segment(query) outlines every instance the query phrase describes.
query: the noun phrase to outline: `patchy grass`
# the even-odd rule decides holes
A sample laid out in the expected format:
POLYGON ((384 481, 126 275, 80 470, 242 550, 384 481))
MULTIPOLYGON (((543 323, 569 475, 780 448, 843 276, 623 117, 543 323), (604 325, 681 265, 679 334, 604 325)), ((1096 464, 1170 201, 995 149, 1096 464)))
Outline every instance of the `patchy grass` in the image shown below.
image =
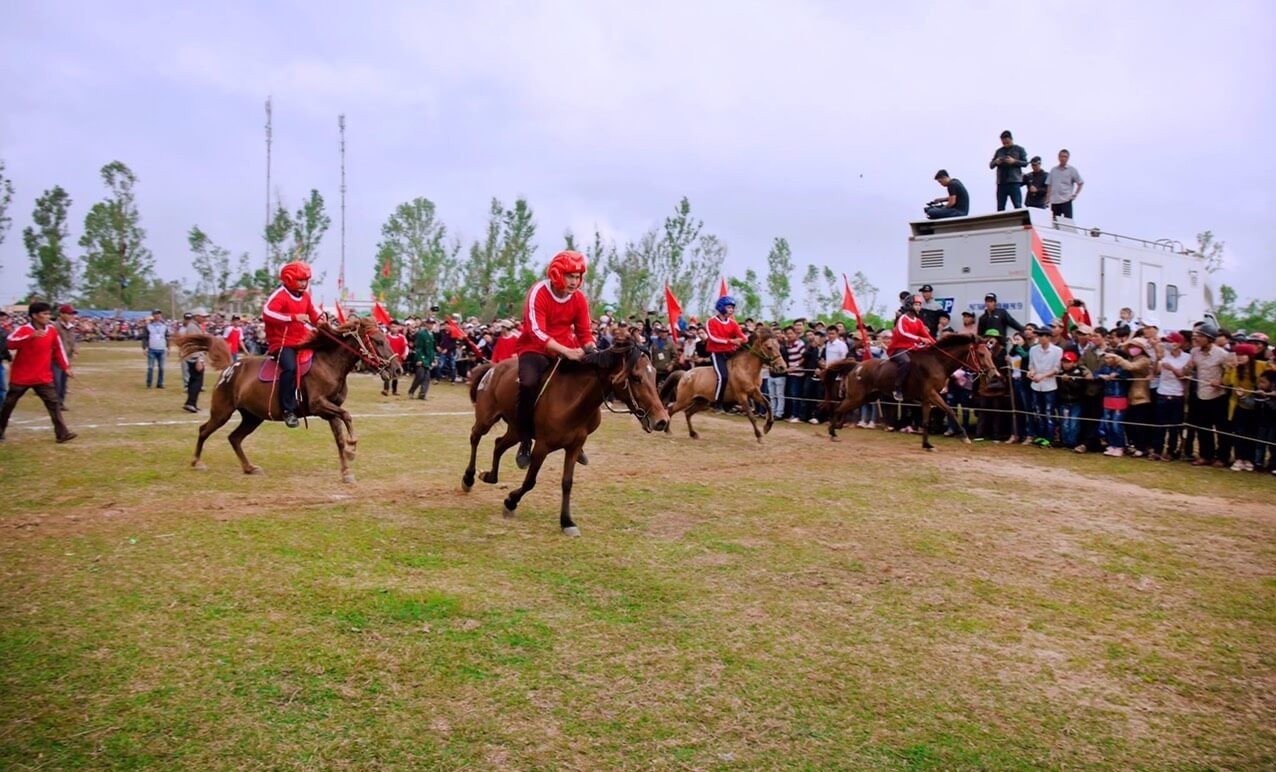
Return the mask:
POLYGON ((141 354, 131 347, 88 346, 69 400, 77 442, 57 447, 37 404, 25 399, 0 449, 3 592, 0 604, 0 766, 38 766, 805 767, 809 768, 1272 767, 1276 757, 1276 510, 1268 477, 1022 448, 940 442, 940 454, 921 454, 916 438, 853 430, 832 446, 817 427, 781 425, 758 447, 744 422, 699 416, 704 441, 644 435, 625 417, 607 415, 575 484, 575 515, 586 536, 567 540, 557 530, 559 460, 553 459, 513 520, 500 518, 500 499, 518 477, 510 463, 501 484, 459 493, 469 423, 463 390, 437 384, 426 403, 383 399, 369 377, 353 377, 351 404, 361 436, 355 486, 341 485, 329 431, 264 426, 245 446, 267 477, 242 476, 221 431, 208 444, 206 474, 188 469, 197 422, 181 412, 177 373, 163 393, 143 389, 141 354))

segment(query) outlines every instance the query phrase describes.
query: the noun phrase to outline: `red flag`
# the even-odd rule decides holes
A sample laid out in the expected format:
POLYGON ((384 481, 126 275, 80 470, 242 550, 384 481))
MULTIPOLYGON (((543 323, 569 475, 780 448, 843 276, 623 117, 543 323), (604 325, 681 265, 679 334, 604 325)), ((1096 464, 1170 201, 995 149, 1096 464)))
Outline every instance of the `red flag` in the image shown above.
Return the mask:
POLYGON ((392 274, 391 265, 391 259, 387 256, 382 268, 381 274, 383 278, 390 278, 392 274))
POLYGON ((665 288, 665 297, 668 313, 671 331, 675 341, 677 340, 678 322, 682 313, 682 309, 679 303, 666 281, 665 288))
POLYGON ((385 309, 381 306, 380 302, 374 302, 373 310, 372 314, 375 320, 380 324, 389 326, 392 322, 392 318, 385 309))
POLYGON ((725 276, 721 278, 719 290, 718 297, 723 297, 729 295, 729 291, 727 279, 726 280, 725 276))
POLYGON ((857 326, 860 333, 863 346, 862 358, 865 362, 871 357, 869 339, 862 317, 855 300, 847 277, 843 273, 844 285, 844 292, 842 304, 842 309, 856 318, 857 326))
POLYGON ((339 300, 335 304, 335 313, 339 324, 345 324, 346 320, 346 314, 341 306, 339 300))
POLYGON ((473 342, 456 323, 453 319, 449 318, 446 325, 449 334, 456 340, 463 340, 475 354, 476 359, 485 359, 482 353, 473 342))

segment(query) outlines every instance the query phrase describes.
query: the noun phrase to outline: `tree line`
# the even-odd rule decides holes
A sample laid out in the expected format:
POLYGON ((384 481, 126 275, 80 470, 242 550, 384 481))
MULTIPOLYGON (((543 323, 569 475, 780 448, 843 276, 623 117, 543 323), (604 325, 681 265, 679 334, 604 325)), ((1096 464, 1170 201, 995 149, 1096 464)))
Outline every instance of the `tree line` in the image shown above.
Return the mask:
MULTIPOLYGON (((86 212, 76 254, 70 236, 71 196, 56 184, 36 199, 30 222, 21 232, 29 263, 30 296, 56 301, 72 300, 91 308, 143 310, 175 304, 225 308, 233 296, 266 294, 274 288, 279 267, 292 259, 320 263, 320 247, 332 223, 321 194, 313 188, 294 211, 278 195, 264 231, 265 255, 254 265, 249 252, 229 249, 195 223, 188 231, 189 261, 195 278, 163 279, 157 274, 136 200, 137 175, 121 161, 111 161, 98 172, 106 194, 86 212)), ((509 206, 493 197, 483 232, 467 244, 438 217, 434 202, 419 196, 396 206, 381 227, 370 290, 395 315, 425 315, 432 306, 483 318, 518 315, 528 287, 543 274, 544 260, 538 260, 538 224, 528 200, 519 197, 509 206)), ((568 230, 547 252, 576 248, 590 260, 584 288, 599 314, 606 309, 639 314, 649 311, 664 315, 664 290, 667 285, 689 315, 710 310, 723 279, 739 302, 739 316, 786 319, 794 305, 798 271, 786 238, 776 236, 767 255, 765 278, 752 268, 737 276, 723 274, 729 247, 693 213, 690 201, 684 196, 666 217, 636 238, 620 244, 596 231, 582 238, 568 230)), ((841 307, 841 277, 828 266, 807 265, 800 281, 807 307, 828 314, 841 307)), ((0 244, 12 222, 10 211, 14 188, 0 160, 0 244)), ((875 308, 877 289, 858 271, 852 283, 865 308, 875 308)))

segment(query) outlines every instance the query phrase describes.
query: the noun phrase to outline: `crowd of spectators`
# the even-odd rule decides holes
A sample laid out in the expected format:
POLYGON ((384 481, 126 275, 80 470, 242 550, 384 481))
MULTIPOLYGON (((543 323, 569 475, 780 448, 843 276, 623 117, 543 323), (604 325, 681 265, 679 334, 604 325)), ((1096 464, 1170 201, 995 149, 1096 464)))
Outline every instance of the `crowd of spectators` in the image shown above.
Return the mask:
MULTIPOLYGON (((961 425, 935 411, 933 431, 952 436, 966 429, 977 440, 1167 461, 1179 460, 1238 471, 1276 471, 1276 356, 1265 334, 1219 329, 1207 320, 1188 330, 1161 331, 1151 320, 1135 321, 1127 308, 1112 329, 1090 326, 1082 308, 1046 327, 1018 323, 989 295, 983 315, 966 312, 955 324, 922 287, 923 317, 935 337, 958 333, 978 334, 986 341, 1008 387, 996 392, 964 370, 955 371, 944 392, 961 425)), ((845 324, 800 318, 785 324, 745 319, 741 325, 748 334, 768 325, 781 342, 786 371, 762 371, 762 389, 777 420, 818 424, 829 419, 819 408, 825 396, 821 375, 828 365, 848 357, 862 359, 866 336, 869 358, 885 358, 893 330, 848 330, 845 324)), ((520 321, 430 314, 394 322, 387 331, 397 339, 412 383, 407 395, 424 399, 432 382, 462 383, 475 364, 512 357, 520 321)), ((710 365, 705 325, 690 316, 673 328, 651 313, 622 319, 605 313, 594 323, 599 348, 609 347, 618 334, 634 337, 648 347, 660 382, 675 370, 710 365)), ((237 328, 244 353, 265 353, 265 341, 260 318, 193 313, 180 320, 166 320, 158 310, 151 318, 174 336, 194 324, 209 334, 224 335, 237 328)), ((909 433, 920 431, 920 409, 885 398, 864 407, 851 421, 857 427, 909 433)), ((72 322, 80 340, 138 340, 147 347, 147 323, 79 319, 72 322)), ((0 334, 25 320, 16 315, 0 317, 0 334)), ((765 405, 735 406, 730 411, 763 410, 765 405)))

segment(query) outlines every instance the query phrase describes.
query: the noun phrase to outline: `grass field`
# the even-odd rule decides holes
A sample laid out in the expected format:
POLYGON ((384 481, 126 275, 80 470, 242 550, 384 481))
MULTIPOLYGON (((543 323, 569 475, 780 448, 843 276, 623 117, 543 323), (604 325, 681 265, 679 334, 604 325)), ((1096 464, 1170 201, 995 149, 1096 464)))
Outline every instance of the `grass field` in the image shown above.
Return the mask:
POLYGON ((245 446, 266 476, 243 476, 221 430, 208 444, 206 473, 188 469, 198 419, 180 411, 180 378, 171 360, 165 392, 143 389, 144 357, 133 347, 85 346, 68 402, 77 441, 58 447, 35 395, 25 398, 1 447, 0 768, 92 767, 933 768, 1273 768, 1276 759, 1276 479, 1255 475, 1025 448, 938 441, 940 453, 923 454, 917 438, 847 429, 842 444, 829 443, 821 427, 779 424, 759 447, 744 420, 698 416, 703 441, 692 442, 678 416, 673 437, 645 435, 630 417, 607 415, 588 447, 592 465, 577 471, 573 511, 584 537, 564 538, 557 526, 559 460, 554 457, 512 521, 501 518, 501 500, 516 472, 508 456, 503 483, 460 493, 470 420, 463 388, 437 384, 427 402, 382 399, 371 377, 352 377, 350 405, 361 435, 354 486, 340 483, 331 435, 321 422, 303 431, 265 425, 245 446))

